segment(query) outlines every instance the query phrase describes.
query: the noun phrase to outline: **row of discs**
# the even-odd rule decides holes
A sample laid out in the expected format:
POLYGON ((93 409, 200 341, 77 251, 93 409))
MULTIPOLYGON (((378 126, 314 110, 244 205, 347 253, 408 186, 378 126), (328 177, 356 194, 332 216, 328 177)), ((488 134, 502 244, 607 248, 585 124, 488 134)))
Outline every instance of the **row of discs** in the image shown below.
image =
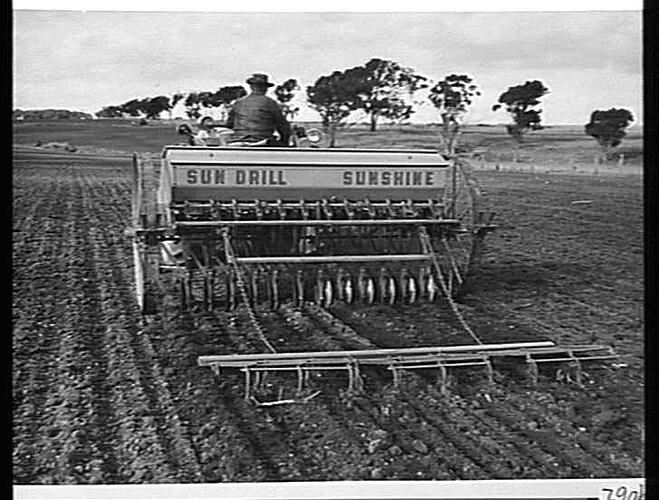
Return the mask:
MULTIPOLYGON (((282 300, 291 300, 299 306, 308 301, 313 301, 326 309, 336 302, 369 304, 380 303, 392 305, 396 303, 412 304, 419 300, 434 301, 440 293, 436 279, 428 266, 422 266, 417 273, 413 273, 407 268, 403 268, 396 274, 384 267, 375 272, 361 267, 355 274, 341 268, 333 272, 326 269, 317 269, 315 272, 299 268, 284 273, 275 267, 262 267, 242 273, 241 280, 243 289, 251 304, 269 303, 272 308, 277 308, 282 300)), ((230 272, 226 279, 228 308, 233 310, 242 299, 241 284, 236 273, 230 272)))

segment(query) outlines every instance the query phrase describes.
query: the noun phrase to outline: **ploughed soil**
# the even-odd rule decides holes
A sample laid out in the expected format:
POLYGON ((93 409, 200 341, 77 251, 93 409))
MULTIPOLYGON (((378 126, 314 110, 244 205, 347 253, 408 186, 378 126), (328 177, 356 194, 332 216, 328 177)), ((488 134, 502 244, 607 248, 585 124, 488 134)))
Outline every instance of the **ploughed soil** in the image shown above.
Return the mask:
MULTIPOLYGON (((15 155, 13 178, 13 471, 16 484, 55 484, 392 479, 486 479, 635 477, 643 475, 643 296, 642 179, 637 176, 612 176, 481 172, 479 180, 497 214, 498 230, 488 237, 488 248, 472 291, 458 307, 483 342, 550 339, 565 344, 611 344, 621 360, 585 367, 583 386, 566 382, 555 367, 542 368, 535 386, 523 368, 495 367, 493 387, 479 369, 452 371, 447 394, 440 393, 435 374, 405 373, 396 388, 387 369, 363 368, 364 394, 348 394, 345 372, 315 374, 309 384, 321 393, 304 404, 258 407, 243 399, 243 374, 227 370, 218 375, 196 363, 198 355, 264 351, 243 309, 181 316, 169 310, 145 324, 134 303, 132 246, 123 233, 130 219, 130 165, 127 161, 79 156, 73 159, 26 152, 15 155)), ((258 311, 267 338, 279 350, 328 350, 470 343, 444 303, 406 306, 335 306, 330 312, 350 329, 338 328, 312 307, 258 311)), ((270 374, 265 386, 273 394, 292 394, 296 377, 270 374)))

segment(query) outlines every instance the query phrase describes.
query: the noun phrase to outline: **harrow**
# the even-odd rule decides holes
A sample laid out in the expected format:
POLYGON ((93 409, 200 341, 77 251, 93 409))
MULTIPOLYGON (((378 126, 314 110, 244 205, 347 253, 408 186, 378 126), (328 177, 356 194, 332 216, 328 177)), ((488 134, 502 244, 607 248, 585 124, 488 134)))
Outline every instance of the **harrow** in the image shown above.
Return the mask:
POLYGON ((246 308, 252 328, 268 353, 201 356, 198 363, 216 370, 239 369, 245 373, 245 397, 252 400, 265 372, 295 372, 298 377, 296 401, 309 400, 301 395, 312 371, 346 371, 349 392, 363 389, 360 367, 376 365, 388 368, 397 385, 404 370, 437 370, 444 391, 449 368, 482 366, 491 380, 493 360, 523 359, 536 379, 538 363, 565 363, 576 368, 576 381, 580 379, 581 362, 615 358, 608 346, 557 346, 552 342, 484 344, 463 318, 456 301, 467 292, 478 269, 486 235, 496 228, 466 161, 458 158, 448 161, 435 151, 167 146, 160 162, 134 155, 133 240, 137 301, 144 315, 155 314, 174 285, 179 308, 185 311, 246 308), (371 305, 377 303, 393 305, 445 300, 474 344, 463 346, 325 352, 277 353, 259 323, 256 307, 264 303, 274 310, 287 303, 300 307, 313 303, 328 310, 335 303, 371 305))
POLYGON ((493 363, 510 361, 526 363, 531 380, 537 384, 540 365, 547 363, 568 363, 569 369, 564 371, 566 379, 581 384, 583 375, 582 366, 586 362, 616 359, 617 357, 611 348, 606 346, 557 346, 551 341, 499 344, 482 344, 474 346, 455 346, 422 348, 286 353, 200 356, 199 366, 208 366, 219 376, 222 369, 240 369, 245 375, 245 399, 254 401, 253 392, 260 389, 262 373, 282 371, 295 372, 297 376, 296 399, 302 399, 305 387, 309 382, 309 374, 314 371, 345 370, 348 375, 347 391, 351 393, 362 392, 364 386, 360 373, 360 366, 384 366, 391 372, 394 386, 398 387, 403 372, 409 370, 436 371, 441 392, 447 393, 448 370, 460 367, 484 367, 489 384, 493 383, 493 363))

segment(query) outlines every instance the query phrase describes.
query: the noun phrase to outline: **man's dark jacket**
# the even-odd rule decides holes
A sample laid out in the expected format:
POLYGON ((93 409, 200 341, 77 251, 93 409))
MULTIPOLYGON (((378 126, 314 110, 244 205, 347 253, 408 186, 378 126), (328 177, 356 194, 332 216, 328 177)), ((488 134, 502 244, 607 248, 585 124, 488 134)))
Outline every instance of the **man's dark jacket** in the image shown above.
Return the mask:
POLYGON ((256 141, 271 138, 276 130, 279 134, 282 142, 287 145, 290 135, 290 126, 277 103, 272 99, 266 96, 253 93, 236 101, 228 116, 227 126, 233 130, 232 141, 256 141))

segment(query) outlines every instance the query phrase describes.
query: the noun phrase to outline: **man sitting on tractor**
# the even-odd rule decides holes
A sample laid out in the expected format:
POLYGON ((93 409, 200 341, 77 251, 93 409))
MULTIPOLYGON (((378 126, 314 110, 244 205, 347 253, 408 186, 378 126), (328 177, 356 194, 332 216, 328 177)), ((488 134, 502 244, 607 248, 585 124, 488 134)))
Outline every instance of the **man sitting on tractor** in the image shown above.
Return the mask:
POLYGON ((264 74, 254 73, 246 82, 250 85, 251 93, 245 97, 237 100, 229 113, 226 126, 234 130, 230 141, 244 143, 262 143, 272 146, 289 146, 291 128, 289 123, 284 116, 278 104, 272 99, 266 96, 267 89, 275 85, 268 81, 268 76, 264 74), (278 140, 273 139, 275 130, 279 136, 278 140))

